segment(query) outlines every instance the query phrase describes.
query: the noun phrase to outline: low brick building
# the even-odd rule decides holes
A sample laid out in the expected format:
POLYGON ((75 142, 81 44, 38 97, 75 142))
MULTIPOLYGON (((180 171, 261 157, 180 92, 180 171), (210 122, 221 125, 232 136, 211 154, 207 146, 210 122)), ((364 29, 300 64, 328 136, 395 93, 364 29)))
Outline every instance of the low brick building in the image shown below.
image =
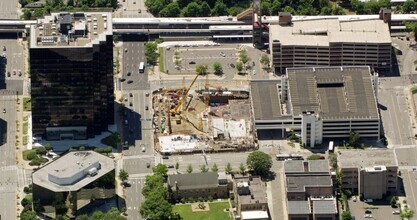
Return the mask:
POLYGON ((259 219, 257 220, 269 219, 268 210, 268 204, 265 189, 260 178, 258 177, 246 176, 241 177, 236 177, 234 180, 234 192, 236 201, 236 205, 237 211, 241 219, 259 219))

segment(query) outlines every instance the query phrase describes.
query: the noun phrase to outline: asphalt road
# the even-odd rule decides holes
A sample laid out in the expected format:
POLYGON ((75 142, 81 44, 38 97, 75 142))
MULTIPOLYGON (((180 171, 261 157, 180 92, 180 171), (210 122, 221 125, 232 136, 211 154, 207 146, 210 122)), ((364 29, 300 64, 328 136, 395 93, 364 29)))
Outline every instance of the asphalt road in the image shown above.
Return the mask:
POLYGON ((389 144, 394 145, 408 145, 413 144, 413 135, 411 132, 411 124, 409 114, 408 105, 406 99, 406 94, 404 90, 404 86, 408 83, 407 77, 387 77, 380 79, 380 87, 378 96, 379 106, 385 134, 388 138, 389 144))
MULTIPOLYGON (((139 213, 139 205, 143 202, 144 198, 141 196, 128 196, 126 200, 126 207, 128 216, 126 217, 129 219, 136 220, 143 219, 139 213)), ((133 177, 135 178, 129 177, 129 182, 130 186, 125 188, 125 194, 128 195, 142 195, 141 192, 143 187, 145 183, 145 177, 133 177)))
POLYGON ((125 91, 128 90, 148 90, 149 88, 147 70, 145 67, 145 73, 139 73, 139 66, 140 62, 144 62, 146 65, 146 58, 144 54, 144 42, 134 41, 127 41, 123 43, 123 72, 122 74, 126 81, 122 82, 121 88, 125 91), (131 80, 134 82, 129 83, 127 82, 131 80), (127 75, 130 71, 130 76, 127 75))
POLYGON ((113 16, 116 17, 122 17, 127 18, 136 17, 140 17, 144 18, 149 17, 153 17, 152 14, 148 13, 146 10, 145 1, 143 0, 119 0, 119 3, 120 7, 115 11, 113 16))
POLYGON ((0 2, 0 19, 17 19, 19 18, 18 9, 18 0, 3 0, 1 1, 0 2))
POLYGON ((2 219, 16 219, 16 191, 18 184, 17 168, 15 158, 15 151, 16 111, 16 95, 5 95, 6 91, 0 91, 0 107, 1 105, 0 114, 0 132, 6 130, 7 137, 5 143, 0 143, 0 201, 8 201, 6 202, 1 202, 0 209, 0 214, 2 217, 2 219), (7 113, 3 113, 3 109, 5 109, 7 113))
POLYGON ((24 50, 21 44, 20 40, 14 39, 0 39, 0 54, 6 54, 7 62, 5 71, 5 75, 0 78, 0 89, 6 89, 12 91, 17 91, 20 96, 23 92, 23 81, 25 72, 24 63, 24 50), (5 46, 6 50, 3 49, 3 46, 5 46), (6 87, 3 86, 5 81, 6 87), (19 76, 19 72, 21 72, 21 76, 19 76))
MULTIPOLYGON (((403 179, 404 187, 406 194, 407 203, 410 209, 415 210, 417 210, 417 171, 401 170, 402 175, 403 179)), ((415 215, 412 219, 417 219, 415 215)))

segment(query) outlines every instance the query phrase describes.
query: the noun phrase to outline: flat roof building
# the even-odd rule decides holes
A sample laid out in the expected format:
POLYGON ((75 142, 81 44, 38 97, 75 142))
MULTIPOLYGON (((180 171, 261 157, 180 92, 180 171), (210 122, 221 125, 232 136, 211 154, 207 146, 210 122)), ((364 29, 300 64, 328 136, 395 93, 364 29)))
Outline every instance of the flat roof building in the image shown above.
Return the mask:
POLYGON ((284 163, 285 182, 288 219, 319 219, 323 218, 328 219, 336 219, 337 213, 337 203, 335 198, 333 195, 334 190, 328 162, 327 160, 311 160, 307 161, 295 160, 289 160, 284 163))
POLYGON ((245 176, 241 177, 234 177, 234 191, 236 199, 237 205, 237 211, 241 217, 241 219, 269 219, 268 212, 268 203, 264 186, 260 178, 256 176, 245 176), (257 217, 252 214, 258 214, 257 217), (255 210, 259 212, 254 213, 255 210))
POLYGON ((76 200, 70 200, 73 205, 71 208, 74 213, 90 204, 91 198, 102 199, 108 199, 115 196, 115 165, 114 160, 101 154, 91 151, 79 151, 77 152, 70 152, 36 171, 32 174, 33 192, 33 199, 34 203, 41 206, 46 210, 45 215, 52 216, 59 214, 59 210, 55 211, 54 205, 58 197, 65 201, 69 195, 76 200))
POLYGON ((284 23, 270 25, 269 37, 271 56, 272 56, 271 63, 277 70, 283 72, 284 68, 293 67, 324 66, 349 66, 368 65, 372 67, 383 68, 390 68, 391 62, 391 40, 390 36, 389 25, 382 20, 354 20, 342 21, 336 18, 325 18, 318 19, 291 21, 284 23))
POLYGON ((338 150, 338 165, 343 175, 342 182, 342 188, 351 190, 354 193, 363 194, 364 198, 375 199, 380 199, 389 192, 395 193, 397 189, 398 167, 393 149, 367 149, 365 150, 338 150))
POLYGON ((34 135, 42 136, 48 140, 75 139, 87 139, 99 134, 107 129, 108 124, 114 124, 113 51, 111 13, 85 12, 78 12, 70 13, 62 12, 52 14, 37 20, 37 24, 31 26, 30 45, 31 93, 33 128, 34 135))
POLYGON ((278 80, 252 80, 251 85, 251 94, 255 124, 256 129, 260 130, 267 129, 282 129, 283 133, 287 129, 301 132, 302 144, 308 147, 313 147, 322 143, 323 139, 340 138, 348 138, 351 131, 355 131, 362 137, 380 138, 380 117, 378 112, 376 99, 378 80, 378 74, 372 74, 369 67, 361 67, 320 67, 286 68, 286 76, 278 80))

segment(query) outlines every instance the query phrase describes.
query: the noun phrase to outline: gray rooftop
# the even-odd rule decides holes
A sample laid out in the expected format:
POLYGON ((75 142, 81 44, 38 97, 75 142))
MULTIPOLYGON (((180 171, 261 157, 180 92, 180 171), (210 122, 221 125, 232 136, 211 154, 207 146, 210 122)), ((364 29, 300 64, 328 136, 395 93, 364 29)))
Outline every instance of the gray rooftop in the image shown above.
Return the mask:
POLYGON ((70 152, 53 162, 52 162, 32 174, 33 183, 55 192, 59 192, 76 191, 101 177, 102 176, 115 169, 114 160, 101 154, 91 151, 82 151, 78 152, 70 152), (99 169, 97 169, 97 174, 93 176, 87 175, 91 167, 99 162, 99 169), (62 180, 63 184, 57 184, 62 180))
POLYGON ((346 150, 338 149, 338 163, 341 168, 359 168, 363 167, 384 166, 397 166, 397 164, 393 150, 389 149, 378 149, 372 148, 374 149, 356 150, 346 150))
POLYGON ((262 203, 266 204, 267 203, 266 192, 264 191, 264 187, 262 186, 262 182, 260 178, 258 177, 253 177, 251 181, 250 182, 249 177, 243 177, 241 178, 237 178, 236 177, 235 182, 245 182, 249 183, 249 187, 250 193, 249 195, 236 195, 238 196, 238 200, 240 204, 249 204, 262 203))
POLYGON ((265 81, 251 81, 251 93, 255 120, 272 120, 279 119, 281 115, 281 107, 279 101, 278 85, 281 81, 271 80, 265 81))
POLYGON ((309 204, 309 201, 288 201, 288 214, 306 214, 310 214, 311 212, 311 208, 309 204))
POLYGON ((290 104, 292 108, 293 115, 299 115, 305 112, 313 112, 319 115, 323 119, 333 120, 348 119, 379 119, 372 81, 369 67, 365 66, 361 67, 326 67, 288 68, 287 70, 289 93, 290 104))
POLYGON ((314 200, 312 201, 313 205, 313 213, 316 214, 337 214, 337 204, 335 199, 331 199, 333 200, 314 200))
POLYGON ((341 42, 352 43, 384 43, 391 44, 390 32, 387 24, 380 20, 361 20, 341 21, 336 18, 331 19, 317 19, 297 21, 293 21, 291 25, 270 25, 270 41, 280 41, 281 44, 285 46, 298 45, 328 47, 330 43, 337 43, 341 42))
POLYGON ((168 175, 168 184, 173 188, 171 189, 175 191, 175 183, 177 183, 177 186, 179 190, 201 189, 202 188, 216 188, 218 185, 218 173, 216 172, 206 172, 204 173, 198 173, 176 174, 168 175))
POLYGON ((290 161, 285 161, 284 166, 285 173, 302 173, 306 172, 323 173, 328 173, 330 172, 329 168, 329 164, 327 160, 311 160, 307 161, 297 160, 288 160, 290 161))
POLYGON ((305 188, 307 187, 328 186, 332 186, 332 181, 330 175, 311 175, 307 176, 288 176, 286 177, 287 185, 287 192, 305 192, 305 188))
POLYGON ((97 44, 101 41, 105 41, 107 36, 112 34, 112 13, 108 12, 79 12, 69 13, 64 12, 60 13, 53 13, 37 20, 37 24, 31 26, 31 48, 69 47, 90 47, 94 44, 97 44), (69 28, 69 33, 62 33, 61 27, 69 28))

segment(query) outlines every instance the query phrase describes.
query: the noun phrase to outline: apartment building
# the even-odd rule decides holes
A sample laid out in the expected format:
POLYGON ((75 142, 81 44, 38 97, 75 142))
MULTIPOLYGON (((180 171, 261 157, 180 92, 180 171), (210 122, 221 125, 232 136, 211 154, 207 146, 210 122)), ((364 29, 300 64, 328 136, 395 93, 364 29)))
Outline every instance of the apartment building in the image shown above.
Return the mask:
POLYGON ((338 150, 338 164, 343 175, 342 182, 342 188, 350 190, 356 194, 363 194, 364 198, 373 199, 380 199, 389 193, 395 193, 397 190, 398 166, 396 163, 394 152, 390 149, 367 149, 365 150, 338 150))
POLYGON ((53 13, 38 20, 37 24, 31 26, 30 45, 31 91, 33 130, 34 136, 41 136, 49 140, 74 139, 87 139, 99 134, 107 129, 109 124, 114 124, 114 99, 113 66, 112 13, 84 12, 66 13, 53 13))
POLYGON ((332 220, 337 218, 337 203, 334 194, 333 183, 330 172, 328 160, 316 160, 308 161, 292 160, 290 161, 285 161, 284 165, 286 196, 288 219, 293 220, 328 219, 332 220))
POLYGON ((265 220, 269 219, 268 208, 268 204, 265 189, 261 180, 260 177, 254 176, 244 176, 240 177, 234 177, 234 195, 235 193, 237 211, 242 220, 248 219, 252 219, 265 220))
POLYGON ((270 26, 269 37, 271 56, 271 65, 278 71, 284 73, 284 69, 290 67, 331 66, 356 66, 367 65, 376 68, 389 69, 391 64, 391 42, 389 24, 383 20, 349 20, 343 21, 336 18, 325 18, 297 21, 291 21, 291 15, 282 15, 279 24, 274 24, 270 26))
POLYGON ((324 139, 348 138, 351 131, 357 132, 360 137, 373 138, 380 138, 380 118, 377 107, 376 97, 378 85, 378 74, 372 74, 369 67, 310 67, 286 68, 286 76, 278 80, 252 80, 251 85, 251 98, 254 115, 255 126, 256 130, 271 129, 281 129, 284 134, 286 130, 292 130, 300 133, 302 138, 302 144, 308 147, 313 147, 322 143, 324 139))

